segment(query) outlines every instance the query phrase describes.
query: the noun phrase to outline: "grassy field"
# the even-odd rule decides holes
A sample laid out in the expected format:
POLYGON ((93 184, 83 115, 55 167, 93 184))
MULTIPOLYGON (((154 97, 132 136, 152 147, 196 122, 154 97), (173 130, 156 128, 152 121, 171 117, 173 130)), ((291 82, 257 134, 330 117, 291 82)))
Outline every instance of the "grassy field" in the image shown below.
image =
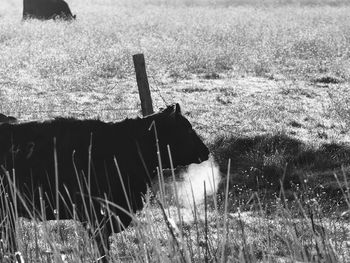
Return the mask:
MULTIPOLYGON (((115 85, 122 80, 133 79, 133 68, 131 55, 140 52, 146 54, 149 75, 157 81, 173 81, 193 78, 197 76, 220 74, 224 77, 235 78, 243 76, 252 76, 274 78, 285 78, 295 80, 314 80, 324 76, 330 76, 341 82, 349 80, 349 33, 348 6, 319 6, 314 7, 296 6, 281 6, 270 8, 257 8, 251 6, 226 7, 219 4, 214 9, 209 5, 201 5, 192 7, 165 5, 160 6, 143 4, 137 5, 108 1, 102 2, 92 1, 88 4, 76 1, 71 3, 71 8, 78 16, 76 23, 62 23, 33 21, 21 24, 21 6, 8 0, 1 10, 1 72, 0 80, 3 86, 12 91, 19 86, 35 93, 44 90, 44 96, 53 93, 91 90, 98 92, 103 88, 115 85)), ((71 96, 55 96, 58 104, 76 104, 71 96)), ((7 95, 4 90, 4 97, 12 97, 12 93, 7 95)))
MULTIPOLYGON (((183 230, 172 236, 170 229, 165 223, 160 208, 154 205, 138 216, 143 224, 113 238, 115 258, 127 262, 170 262, 172 257, 177 261, 254 262, 349 262, 350 227, 342 213, 350 208, 349 201, 349 189, 345 179, 349 178, 350 156, 350 103, 349 99, 350 63, 350 3, 346 0, 176 0, 113 1, 109 0, 72 0, 68 2, 77 20, 71 23, 48 21, 21 21, 22 2, 12 0, 0 0, 0 112, 17 117, 20 121, 40 120, 57 116, 74 116, 80 118, 100 118, 109 122, 138 115, 140 107, 132 61, 132 54, 144 52, 155 109, 179 101, 185 113, 210 147, 224 179, 219 186, 218 204, 209 197, 208 202, 212 208, 206 218, 200 208, 198 218, 193 218, 195 209, 182 211, 185 219, 183 230), (228 159, 231 159, 229 193, 225 202, 225 183, 228 159), (162 222, 163 227, 156 230, 151 222, 162 222), (281 192, 279 185, 283 178, 285 192, 281 192), (325 229, 320 232, 315 225, 325 229)), ((83 242, 76 246, 74 227, 62 223, 66 241, 76 254, 81 252, 83 242)), ((25 231, 23 237, 26 254, 32 262, 38 261, 30 232, 25 231)), ((74 257, 69 262, 84 261, 74 257)), ((51 257, 52 251, 41 261, 51 257)), ((177 214, 169 210, 167 215, 177 214)), ((51 232, 58 231, 53 225, 51 232)))

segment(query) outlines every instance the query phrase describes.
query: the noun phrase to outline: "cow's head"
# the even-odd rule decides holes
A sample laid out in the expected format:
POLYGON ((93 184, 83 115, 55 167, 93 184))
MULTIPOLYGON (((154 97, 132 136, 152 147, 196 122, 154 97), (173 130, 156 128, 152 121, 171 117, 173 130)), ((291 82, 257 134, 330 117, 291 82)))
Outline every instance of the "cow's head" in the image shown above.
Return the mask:
POLYGON ((209 151, 192 127, 190 123, 181 113, 179 104, 175 104, 168 107, 158 114, 155 121, 159 142, 163 165, 169 167, 169 161, 167 147, 169 144, 171 152, 174 166, 181 165, 187 165, 191 163, 199 163, 208 159, 209 151))

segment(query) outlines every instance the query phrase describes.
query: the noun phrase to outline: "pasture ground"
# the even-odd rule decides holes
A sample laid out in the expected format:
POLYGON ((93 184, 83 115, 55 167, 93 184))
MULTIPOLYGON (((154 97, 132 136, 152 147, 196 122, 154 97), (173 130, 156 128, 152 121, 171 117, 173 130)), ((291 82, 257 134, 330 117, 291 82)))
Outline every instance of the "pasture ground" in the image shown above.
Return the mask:
MULTIPOLYGON (((341 212, 349 210, 349 192, 342 193, 341 189, 349 191, 345 178, 349 178, 350 108, 349 94, 350 66, 350 6, 347 0, 281 0, 251 1, 230 0, 181 0, 177 1, 155 0, 131 1, 91 0, 70 0, 69 5, 78 18, 76 22, 33 21, 21 22, 22 7, 20 1, 0 0, 0 112, 14 116, 22 121, 40 120, 57 116, 74 116, 80 118, 100 118, 109 122, 138 114, 140 108, 131 56, 137 52, 145 55, 155 108, 164 107, 166 103, 179 102, 184 112, 211 148, 225 178, 228 159, 232 160, 229 196, 225 202, 225 183, 221 185, 217 210, 212 198, 208 198, 211 208, 206 218, 201 209, 193 220, 193 209, 184 210, 184 239, 177 233, 173 237, 156 203, 139 215, 142 224, 114 237, 114 254, 122 261, 154 262, 185 261, 189 258, 196 262, 205 260, 239 262, 349 262, 350 225, 341 212), (285 185, 285 193, 278 188, 280 178, 290 179, 291 183, 285 185), (339 183, 335 180, 334 173, 338 175, 339 183)), ((88 238, 77 238, 70 222, 49 228, 63 238, 56 247, 59 251, 66 243, 75 257, 69 262, 78 262, 89 247, 84 243, 88 238)), ((22 238, 28 262, 47 261, 52 255, 53 248, 45 255, 43 247, 48 245, 33 242, 33 226, 25 222, 22 238)), ((176 219, 175 212, 169 209, 169 213, 176 219)))

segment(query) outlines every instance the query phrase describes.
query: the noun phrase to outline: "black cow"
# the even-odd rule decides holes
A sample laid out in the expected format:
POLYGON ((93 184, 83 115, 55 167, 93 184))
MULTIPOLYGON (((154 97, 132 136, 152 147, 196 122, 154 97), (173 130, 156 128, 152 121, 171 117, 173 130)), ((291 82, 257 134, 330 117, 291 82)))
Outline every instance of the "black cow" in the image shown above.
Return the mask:
MULTIPOLYGON (((200 162, 208 159, 208 150, 192 128, 188 120, 181 114, 179 104, 168 107, 162 111, 144 118, 130 119, 115 123, 105 123, 98 120, 55 119, 51 121, 14 124, 4 123, 0 125, 0 162, 3 167, 3 179, 9 180, 5 185, 9 186, 12 169, 15 169, 17 188, 20 195, 17 208, 19 216, 28 216, 28 212, 22 203, 24 198, 32 203, 40 216, 43 210, 47 220, 51 220, 56 218, 58 211, 60 219, 72 219, 72 202, 76 205, 76 214, 80 221, 98 222, 103 225, 102 231, 103 237, 97 235, 96 240, 101 253, 109 249, 108 236, 113 232, 121 231, 130 224, 131 220, 130 214, 143 207, 142 196, 151 180, 158 165, 158 160, 155 130, 156 131, 163 168, 171 167, 166 145, 170 146, 174 166, 200 162), (60 198, 57 210, 56 193, 56 186, 59 190, 60 198), (40 196, 44 198, 44 202, 40 201, 40 196), (114 203, 105 202, 105 198, 114 203), (58 184, 54 183, 58 177, 58 184), (41 208, 45 203, 45 209, 41 208)), ((29 211, 34 210, 31 205, 29 211)))
POLYGON ((33 18, 46 20, 60 18, 60 19, 69 20, 77 18, 74 14, 73 16, 67 3, 63 0, 23 0, 23 19, 33 18))

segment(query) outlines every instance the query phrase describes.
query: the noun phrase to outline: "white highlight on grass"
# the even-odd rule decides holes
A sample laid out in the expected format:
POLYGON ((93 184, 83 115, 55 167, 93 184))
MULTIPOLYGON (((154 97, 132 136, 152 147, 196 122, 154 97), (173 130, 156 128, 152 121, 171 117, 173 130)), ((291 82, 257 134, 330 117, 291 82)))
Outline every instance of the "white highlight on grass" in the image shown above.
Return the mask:
POLYGON ((218 185, 220 181, 220 175, 218 165, 212 160, 210 159, 199 164, 193 164, 189 165, 185 172, 184 172, 179 176, 184 179, 180 182, 177 182, 177 186, 179 201, 181 205, 187 208, 193 207, 194 203, 197 205, 204 203, 204 181, 206 185, 206 190, 207 196, 213 195, 217 189, 218 185))

